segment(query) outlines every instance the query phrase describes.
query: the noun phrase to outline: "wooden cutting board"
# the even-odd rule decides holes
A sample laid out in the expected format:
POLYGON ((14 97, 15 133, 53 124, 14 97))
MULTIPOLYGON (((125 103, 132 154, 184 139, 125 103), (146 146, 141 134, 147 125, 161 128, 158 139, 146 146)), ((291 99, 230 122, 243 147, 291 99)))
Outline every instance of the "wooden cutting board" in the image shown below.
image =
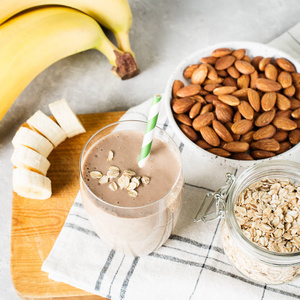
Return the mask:
POLYGON ((45 200, 39 200, 27 199, 19 196, 13 192, 12 207, 11 252, 11 271, 12 281, 17 292, 21 299, 53 299, 60 300, 65 299, 69 300, 82 299, 86 300, 103 299, 103 298, 78 289, 66 284, 50 280, 47 273, 41 271, 41 267, 51 250, 62 228, 69 211, 79 190, 79 161, 82 148, 90 137, 93 134, 102 127, 117 121, 125 112, 109 112, 107 113, 87 114, 78 116, 85 128, 87 132, 78 136, 68 139, 62 143, 52 151, 48 158, 51 164, 47 176, 51 179, 52 185, 52 198, 45 200))

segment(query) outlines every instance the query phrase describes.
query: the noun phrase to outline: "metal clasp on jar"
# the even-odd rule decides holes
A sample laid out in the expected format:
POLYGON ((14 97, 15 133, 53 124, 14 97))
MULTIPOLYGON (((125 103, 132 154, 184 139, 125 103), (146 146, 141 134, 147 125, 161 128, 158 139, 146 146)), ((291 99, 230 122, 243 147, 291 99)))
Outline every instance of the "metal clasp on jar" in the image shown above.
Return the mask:
POLYGON ((198 222, 200 221, 207 222, 211 221, 216 220, 225 216, 225 211, 226 199, 235 180, 235 176, 234 175, 230 173, 226 173, 226 184, 214 192, 208 192, 205 197, 204 200, 195 217, 194 222, 198 222), (215 203, 215 210, 211 212, 209 212, 211 209, 214 203, 215 203))

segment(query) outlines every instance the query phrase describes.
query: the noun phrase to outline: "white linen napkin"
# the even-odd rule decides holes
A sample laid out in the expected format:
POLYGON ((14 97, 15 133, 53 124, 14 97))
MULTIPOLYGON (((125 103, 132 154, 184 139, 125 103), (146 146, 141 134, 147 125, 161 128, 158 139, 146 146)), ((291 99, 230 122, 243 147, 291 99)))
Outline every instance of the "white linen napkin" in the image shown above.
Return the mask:
MULTIPOLYGON (((42 266, 42 270, 49 273, 49 278, 63 282, 98 295, 112 299, 162 300, 193 299, 251 299, 278 300, 294 298, 300 299, 300 279, 285 284, 274 286, 257 283, 247 279, 232 266, 223 251, 220 235, 221 220, 208 223, 193 223, 195 215, 206 193, 219 187, 225 183, 225 172, 236 173, 242 171, 233 168, 217 165, 212 161, 204 161, 200 155, 178 140, 169 125, 164 107, 162 105, 159 118, 158 125, 169 133, 178 144, 182 154, 185 180, 184 203, 182 212, 177 225, 171 236, 162 247, 146 257, 126 257, 109 248, 95 233, 90 223, 83 207, 80 194, 76 198, 60 234, 56 241, 50 254, 42 266)), ((300 23, 269 44, 280 49, 300 60, 300 23)), ((141 104, 128 110, 122 119, 133 119, 146 120, 150 105, 151 99, 141 104)), ((294 153, 293 160, 300 160, 294 153)))

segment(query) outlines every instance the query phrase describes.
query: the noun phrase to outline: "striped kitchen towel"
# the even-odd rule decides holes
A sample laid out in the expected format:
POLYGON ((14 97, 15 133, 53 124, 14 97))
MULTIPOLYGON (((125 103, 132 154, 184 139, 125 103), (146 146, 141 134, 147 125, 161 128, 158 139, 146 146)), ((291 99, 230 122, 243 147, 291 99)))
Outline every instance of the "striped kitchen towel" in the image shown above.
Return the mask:
MULTIPOLYGON (((67 218, 63 228, 51 252, 43 265, 42 270, 49 273, 49 278, 69 284, 76 287, 110 299, 152 300, 217 299, 269 300, 300 299, 300 279, 278 286, 266 285, 249 280, 233 267, 225 255, 222 246, 220 235, 221 221, 206 223, 194 223, 193 220, 201 202, 208 191, 212 191, 224 184, 226 172, 236 173, 241 171, 228 166, 217 165, 212 161, 205 160, 178 140, 170 127, 163 105, 159 117, 158 125, 169 133, 178 144, 183 158, 185 182, 184 203, 182 212, 177 225, 171 236, 161 248, 144 257, 126 257, 117 253, 106 245, 95 233, 89 221, 81 200, 80 193, 76 198, 67 218), (191 157, 194 158, 191 166, 191 157)), ((269 44, 288 53, 298 60, 300 55, 300 26, 299 24, 269 44)), ((147 120, 147 113, 150 107, 151 99, 139 105, 128 110, 122 119, 134 119, 147 120)), ((300 160, 294 155, 293 160, 300 160)))

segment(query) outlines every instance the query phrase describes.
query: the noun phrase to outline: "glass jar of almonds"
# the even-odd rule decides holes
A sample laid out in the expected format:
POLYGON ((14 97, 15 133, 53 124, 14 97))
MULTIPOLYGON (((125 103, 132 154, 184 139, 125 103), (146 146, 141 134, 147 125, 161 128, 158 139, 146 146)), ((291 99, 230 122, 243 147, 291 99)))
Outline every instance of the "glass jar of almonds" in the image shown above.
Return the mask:
POLYGON ((208 193, 194 221, 209 221, 223 217, 222 237, 224 252, 235 267, 243 274, 252 280, 267 284, 280 284, 294 279, 300 274, 300 164, 294 162, 277 160, 259 164, 247 169, 236 180, 232 174, 227 174, 227 181, 226 185, 213 193, 208 193), (213 206, 213 212, 209 212, 213 206))

